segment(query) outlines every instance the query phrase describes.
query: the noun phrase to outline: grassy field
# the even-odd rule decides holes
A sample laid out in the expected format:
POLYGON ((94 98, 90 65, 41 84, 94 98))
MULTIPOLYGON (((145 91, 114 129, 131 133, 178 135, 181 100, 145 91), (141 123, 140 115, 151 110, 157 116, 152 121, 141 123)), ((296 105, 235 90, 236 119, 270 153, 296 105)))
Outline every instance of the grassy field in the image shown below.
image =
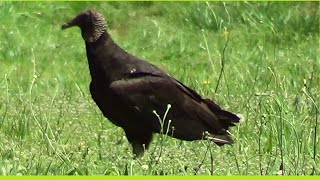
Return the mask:
POLYGON ((184 2, 178 3, 166 2, 0 2, 0 169, 0 175, 211 175, 303 175, 320 174, 319 97, 319 71, 320 67, 319 34, 319 2, 287 2, 283 3, 271 2, 184 2), (160 67, 179 80, 198 91, 202 95, 213 99, 224 108, 243 116, 244 122, 233 128, 232 133, 236 142, 233 146, 220 147, 205 141, 185 142, 162 135, 155 136, 150 148, 142 159, 133 160, 130 146, 121 129, 113 125, 104 117, 91 98, 88 88, 90 80, 84 45, 79 28, 61 31, 60 26, 81 11, 88 8, 95 8, 104 14, 108 22, 108 30, 117 43, 128 51, 160 67))

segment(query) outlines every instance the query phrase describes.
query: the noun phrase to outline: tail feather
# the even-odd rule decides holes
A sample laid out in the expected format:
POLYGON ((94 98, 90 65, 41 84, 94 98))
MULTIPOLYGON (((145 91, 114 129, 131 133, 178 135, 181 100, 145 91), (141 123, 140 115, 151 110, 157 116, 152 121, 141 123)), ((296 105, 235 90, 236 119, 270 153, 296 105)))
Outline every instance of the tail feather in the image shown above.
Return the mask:
POLYGON ((235 126, 234 122, 235 123, 239 123, 240 121, 240 117, 230 112, 224 110, 219 106, 209 99, 204 99, 206 104, 211 111, 216 115, 223 128, 219 133, 215 134, 210 134, 207 136, 208 140, 212 140, 213 142, 219 146, 221 146, 227 144, 233 144, 234 142, 232 138, 231 139, 231 135, 228 131, 229 127, 231 126, 235 126))
POLYGON ((212 141, 219 146, 221 146, 227 144, 233 144, 234 142, 232 138, 228 135, 227 134, 223 134, 221 135, 209 135, 207 138, 207 139, 212 141))
POLYGON ((224 110, 219 106, 209 99, 204 99, 206 104, 215 114, 223 125, 224 128, 227 129, 228 129, 229 126, 235 126, 234 122, 235 123, 239 123, 240 121, 240 117, 230 112, 224 110))

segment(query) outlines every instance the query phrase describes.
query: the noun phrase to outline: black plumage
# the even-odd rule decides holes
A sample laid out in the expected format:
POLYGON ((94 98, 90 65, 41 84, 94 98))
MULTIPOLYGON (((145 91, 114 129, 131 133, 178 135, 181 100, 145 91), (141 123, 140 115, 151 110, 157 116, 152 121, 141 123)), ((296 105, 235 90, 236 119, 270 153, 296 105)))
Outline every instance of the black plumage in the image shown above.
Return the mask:
POLYGON ((106 118, 107 118, 114 124, 123 128, 127 138, 133 148, 133 153, 137 155, 142 155, 144 151, 149 146, 153 133, 163 133, 179 139, 188 141, 206 139, 210 139, 218 145, 230 144, 234 143, 228 131, 229 127, 239 122, 240 118, 233 114, 220 108, 219 106, 209 99, 204 99, 196 92, 186 86, 155 66, 128 53, 116 44, 112 39, 106 30, 106 23, 102 15, 94 10, 86 10, 74 18, 63 25, 62 29, 77 26, 81 29, 82 36, 85 41, 87 57, 92 80, 90 84, 90 90, 92 97, 106 118), (156 115, 157 113, 163 119, 169 105, 171 107, 168 112, 163 122, 156 115))

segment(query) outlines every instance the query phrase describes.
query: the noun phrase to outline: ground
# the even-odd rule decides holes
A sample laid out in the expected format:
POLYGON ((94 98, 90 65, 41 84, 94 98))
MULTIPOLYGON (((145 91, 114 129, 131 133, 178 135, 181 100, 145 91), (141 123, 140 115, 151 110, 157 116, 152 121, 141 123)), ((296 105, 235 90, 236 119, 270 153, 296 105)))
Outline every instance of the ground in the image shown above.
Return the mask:
POLYGON ((291 174, 301 175, 320 174, 319 155, 320 146, 318 125, 319 103, 319 69, 320 65, 319 50, 319 2, 174 2, 0 2, 1 11, 0 38, 0 175, 104 175, 162 175, 261 175, 291 174), (116 42, 127 51, 160 67, 176 78, 206 97, 213 99, 224 108, 242 116, 244 121, 231 131, 235 140, 235 145, 220 148, 212 143, 205 141, 186 142, 159 135, 155 136, 150 148, 142 159, 134 159, 129 145, 122 130, 116 127, 106 120, 91 98, 88 87, 90 79, 83 41, 79 29, 61 31, 61 25, 83 10, 94 7, 104 15, 108 22, 108 30, 116 42))

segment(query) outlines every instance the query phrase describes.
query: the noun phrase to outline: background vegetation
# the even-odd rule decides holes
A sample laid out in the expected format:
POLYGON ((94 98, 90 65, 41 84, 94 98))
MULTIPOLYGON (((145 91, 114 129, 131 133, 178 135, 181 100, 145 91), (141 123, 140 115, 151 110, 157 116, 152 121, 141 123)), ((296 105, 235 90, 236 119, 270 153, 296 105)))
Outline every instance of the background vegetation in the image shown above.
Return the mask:
POLYGON ((0 150, 0 175, 192 175, 263 175, 290 174, 301 175, 320 174, 319 152, 320 148, 318 124, 319 102, 319 69, 320 65, 319 50, 319 2, 124 2, 0 2, 0 150), (89 8, 95 8, 105 15, 108 22, 108 29, 115 41, 128 51, 160 67, 187 85, 195 89, 202 95, 213 99, 224 108, 242 115, 244 122, 232 129, 232 133, 236 142, 233 146, 218 147, 206 141, 186 142, 159 135, 155 136, 150 149, 143 158, 134 160, 129 146, 122 130, 106 120, 91 98, 87 87, 90 81, 84 45, 78 28, 61 31, 60 26, 83 10, 89 8))

